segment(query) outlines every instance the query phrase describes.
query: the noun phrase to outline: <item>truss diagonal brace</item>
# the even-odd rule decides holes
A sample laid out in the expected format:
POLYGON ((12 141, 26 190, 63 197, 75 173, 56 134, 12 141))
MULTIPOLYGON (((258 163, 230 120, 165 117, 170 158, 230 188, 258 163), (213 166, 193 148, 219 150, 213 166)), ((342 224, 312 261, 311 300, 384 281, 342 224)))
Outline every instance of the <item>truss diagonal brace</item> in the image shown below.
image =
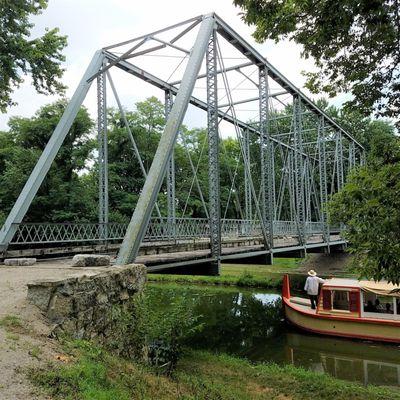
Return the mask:
POLYGON ((83 101, 91 85, 88 79, 96 73, 101 68, 104 59, 104 55, 102 51, 97 51, 93 57, 85 73, 66 108, 50 139, 35 166, 19 196, 8 216, 0 232, 0 251, 6 249, 17 228, 16 224, 21 223, 31 203, 49 170, 63 142, 71 127, 83 101))
POLYGON ((207 47, 215 23, 213 15, 206 15, 202 22, 183 77, 182 83, 178 91, 173 105, 168 118, 155 155, 142 191, 128 227, 116 261, 117 265, 126 264, 134 261, 138 253, 140 245, 145 234, 157 196, 161 187, 166 170, 168 161, 171 155, 176 139, 180 127, 188 105, 207 47))

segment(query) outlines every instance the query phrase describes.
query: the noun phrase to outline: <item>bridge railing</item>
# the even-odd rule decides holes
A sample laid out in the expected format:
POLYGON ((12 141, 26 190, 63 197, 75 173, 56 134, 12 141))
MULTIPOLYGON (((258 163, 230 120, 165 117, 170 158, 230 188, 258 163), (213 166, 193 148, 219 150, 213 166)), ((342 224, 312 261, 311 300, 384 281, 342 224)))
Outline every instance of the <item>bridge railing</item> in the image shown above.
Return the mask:
MULTIPOLYGON (((32 244, 76 242, 115 241, 123 239, 127 227, 127 223, 110 223, 106 224, 94 223, 21 223, 16 225, 16 231, 10 244, 32 244)), ((153 241, 176 240, 209 238, 210 232, 208 218, 177 218, 174 224, 166 218, 155 218, 150 221, 144 241, 153 241)), ((221 235, 228 238, 258 236, 262 236, 262 232, 259 222, 255 220, 223 219, 221 225, 221 235)), ((298 236, 298 227, 294 221, 274 221, 274 234, 278 236, 298 236)), ((306 235, 322 234, 323 230, 323 224, 319 222, 307 222, 305 228, 306 235)), ((331 228, 331 231, 339 232, 339 228, 331 228)))

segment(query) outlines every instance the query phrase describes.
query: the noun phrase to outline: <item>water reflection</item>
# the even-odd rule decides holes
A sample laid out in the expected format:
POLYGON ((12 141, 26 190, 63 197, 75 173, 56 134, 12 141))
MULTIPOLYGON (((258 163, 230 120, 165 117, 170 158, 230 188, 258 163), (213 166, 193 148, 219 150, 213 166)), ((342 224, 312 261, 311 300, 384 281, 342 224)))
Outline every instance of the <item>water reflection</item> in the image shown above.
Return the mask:
POLYGON ((210 349, 246 357, 267 340, 280 336, 284 330, 281 300, 279 295, 266 293, 236 292, 212 292, 199 297, 195 310, 201 316, 200 321, 205 324, 204 330, 193 337, 190 343, 193 347, 210 349))
POLYGON ((327 373, 338 378, 380 385, 400 385, 400 347, 393 345, 365 342, 311 335, 294 330, 284 323, 280 295, 273 293, 260 293, 259 291, 189 287, 190 288, 154 286, 150 289, 158 294, 154 296, 155 306, 164 307, 166 312, 170 303, 177 297, 184 296, 188 302, 192 302, 196 313, 204 324, 204 330, 190 338, 189 345, 194 348, 201 348, 219 352, 223 352, 247 358, 252 361, 271 361, 282 364, 289 363, 316 371, 327 373))
POLYGON ((368 342, 362 342, 309 335, 291 332, 286 332, 286 345, 290 356, 287 362, 317 371, 322 371, 341 379, 350 380, 379 385, 400 385, 400 351, 397 346, 376 344, 368 342))

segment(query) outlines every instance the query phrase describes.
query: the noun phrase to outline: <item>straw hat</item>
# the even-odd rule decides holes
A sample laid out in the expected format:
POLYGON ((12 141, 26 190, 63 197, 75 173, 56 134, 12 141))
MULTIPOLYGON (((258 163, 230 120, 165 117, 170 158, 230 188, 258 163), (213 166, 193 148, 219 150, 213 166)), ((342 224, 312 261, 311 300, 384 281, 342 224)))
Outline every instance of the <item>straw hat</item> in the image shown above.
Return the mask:
POLYGON ((312 269, 308 271, 308 275, 313 277, 317 275, 317 273, 313 270, 312 269))

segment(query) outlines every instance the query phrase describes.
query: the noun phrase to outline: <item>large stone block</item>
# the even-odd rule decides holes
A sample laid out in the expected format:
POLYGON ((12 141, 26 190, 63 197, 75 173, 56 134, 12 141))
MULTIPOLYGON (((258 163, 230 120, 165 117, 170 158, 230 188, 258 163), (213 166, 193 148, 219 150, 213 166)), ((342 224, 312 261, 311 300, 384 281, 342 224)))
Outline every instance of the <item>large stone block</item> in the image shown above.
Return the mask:
POLYGON ((117 329, 115 325, 115 306, 118 309, 127 307, 132 296, 143 289, 146 279, 146 270, 145 266, 137 264, 122 266, 117 266, 104 270, 100 270, 96 273, 56 280, 49 279, 28 284, 28 301, 37 306, 43 313, 52 325, 52 334, 56 336, 67 333, 77 338, 90 338, 95 337, 99 340, 109 340, 113 330, 117 329))
POLYGON ((77 267, 110 266, 111 257, 108 255, 86 254, 78 254, 73 257, 72 262, 72 266, 77 267))
POLYGON ((30 303, 38 307, 41 311, 46 312, 52 296, 54 292, 54 288, 50 286, 37 284, 28 284, 28 291, 27 298, 30 303))
POLYGON ((47 312, 47 316, 50 321, 54 322, 59 321, 61 322, 68 318, 73 312, 73 297, 65 295, 59 293, 55 293, 51 298, 48 307, 47 312))
POLYGON ((36 262, 36 258, 13 258, 11 259, 5 259, 4 261, 4 265, 9 266, 31 266, 35 264, 36 262))

